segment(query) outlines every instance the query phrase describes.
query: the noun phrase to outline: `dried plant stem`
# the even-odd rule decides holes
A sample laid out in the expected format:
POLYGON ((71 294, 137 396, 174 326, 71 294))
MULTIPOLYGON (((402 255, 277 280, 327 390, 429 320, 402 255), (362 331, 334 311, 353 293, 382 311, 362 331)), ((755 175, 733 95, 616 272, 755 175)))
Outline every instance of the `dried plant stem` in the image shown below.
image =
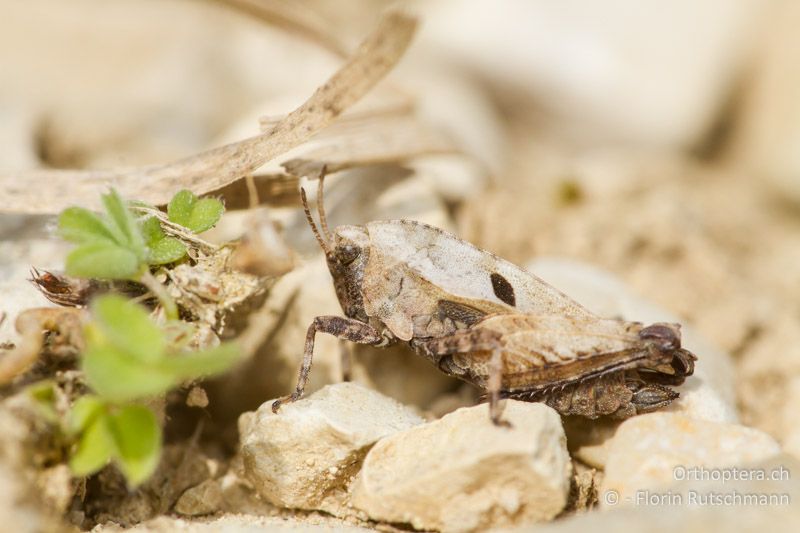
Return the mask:
POLYGON ((167 319, 172 320, 179 320, 179 315, 176 303, 168 293, 165 288, 153 275, 149 270, 145 270, 139 280, 159 301, 164 310, 167 319))
POLYGON ((144 215, 152 216, 158 219, 164 232, 168 235, 176 238, 188 245, 205 253, 213 253, 217 251, 219 247, 202 239, 193 232, 181 225, 170 221, 167 215, 162 211, 153 207, 135 205, 130 208, 135 212, 144 215))
POLYGON ((372 89, 399 61, 413 37, 417 20, 399 11, 388 11, 345 64, 335 73, 303 104, 287 115, 268 132, 166 164, 106 170, 37 170, 26 172, 0 173, 0 212, 56 213, 69 206, 79 204, 89 208, 99 208, 99 196, 112 185, 124 196, 135 197, 144 202, 156 205, 165 205, 177 190, 186 188, 198 195, 217 190, 250 175, 268 161, 305 142, 334 121, 339 115, 372 89))

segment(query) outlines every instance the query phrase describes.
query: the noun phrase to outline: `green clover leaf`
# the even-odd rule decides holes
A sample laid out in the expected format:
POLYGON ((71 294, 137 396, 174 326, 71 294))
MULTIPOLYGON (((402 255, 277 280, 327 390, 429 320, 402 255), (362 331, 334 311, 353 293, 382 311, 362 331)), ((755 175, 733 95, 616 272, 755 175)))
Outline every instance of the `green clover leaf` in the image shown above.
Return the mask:
POLYGON ((122 297, 115 295, 108 295, 92 302, 91 309, 96 321, 96 326, 108 340, 110 345, 124 349, 137 359, 143 362, 150 362, 158 360, 162 355, 166 347, 164 336, 160 328, 152 321, 144 308, 122 297))
POLYGON ((74 276, 90 278, 121 279, 129 279, 134 277, 142 270, 139 260, 134 253, 127 249, 113 244, 101 242, 93 242, 77 247, 68 254, 65 264, 67 274, 74 276))
POLYGON ((146 407, 134 404, 115 406, 108 404, 100 397, 88 395, 82 397, 75 402, 70 413, 69 422, 70 432, 79 436, 75 452, 70 459, 70 468, 75 475, 82 476, 94 473, 113 460, 125 476, 130 486, 135 487, 151 476, 158 464, 162 445, 162 432, 157 420, 152 411, 146 407))
POLYGON ((141 221, 140 225, 144 239, 149 250, 148 263, 152 265, 160 265, 172 263, 178 261, 186 255, 187 249, 185 245, 179 240, 175 238, 166 236, 158 219, 154 216, 150 216, 141 221))
POLYGON ((82 432, 75 452, 70 459, 69 466, 73 473, 78 476, 85 476, 97 471, 107 464, 115 454, 116 449, 113 435, 106 416, 101 414, 95 416, 82 432))
POLYGON ((103 398, 116 402, 124 402, 161 394, 185 381, 225 371, 238 359, 240 353, 236 346, 228 343, 203 351, 173 353, 167 341, 167 334, 152 321, 143 307, 116 295, 105 295, 95 300, 91 307, 94 320, 85 327, 86 348, 81 363, 88 385, 103 398))
POLYGON ((65 240, 79 244, 97 242, 116 243, 113 234, 109 231, 104 222, 98 215, 80 207, 71 207, 66 209, 60 214, 58 222, 58 229, 59 233, 65 240))
POLYGON ((108 225, 109 229, 115 237, 117 244, 127 247, 137 255, 140 259, 144 259, 146 254, 146 248, 144 240, 135 217, 115 190, 110 191, 112 192, 101 196, 102 200, 108 215, 108 225))
POLYGON ((76 400, 71 409, 69 415, 67 422, 67 431, 71 434, 78 434, 84 431, 95 421, 98 416, 101 416, 105 408, 105 404, 101 399, 96 396, 90 395, 84 395, 76 400))
POLYGON ((42 380, 27 387, 26 391, 28 395, 33 401, 35 408, 44 419, 51 423, 57 423, 59 416, 56 406, 56 394, 55 389, 56 385, 54 381, 50 380, 42 380))
POLYGON ((109 425, 115 444, 115 461, 131 486, 137 486, 150 477, 158 465, 162 443, 161 429, 155 416, 152 411, 142 405, 127 405, 109 416, 109 425))
POLYGON ((159 265, 172 263, 177 261, 186 255, 187 249, 185 245, 178 239, 171 237, 165 237, 150 247, 149 263, 152 265, 159 265))
POLYGON ((64 210, 59 217, 59 233, 66 239, 79 245, 68 256, 66 262, 66 270, 68 274, 81 277, 116 279, 129 279, 137 277, 146 266, 146 260, 149 253, 137 222, 116 191, 112 191, 101 197, 107 213, 101 215, 92 213, 84 209, 75 207, 64 210))
POLYGON ((170 221, 181 225, 196 233, 201 233, 213 227, 219 220, 224 212, 224 206, 218 199, 210 198, 198 199, 196 195, 188 190, 182 190, 176 194, 168 204, 168 216, 170 221))

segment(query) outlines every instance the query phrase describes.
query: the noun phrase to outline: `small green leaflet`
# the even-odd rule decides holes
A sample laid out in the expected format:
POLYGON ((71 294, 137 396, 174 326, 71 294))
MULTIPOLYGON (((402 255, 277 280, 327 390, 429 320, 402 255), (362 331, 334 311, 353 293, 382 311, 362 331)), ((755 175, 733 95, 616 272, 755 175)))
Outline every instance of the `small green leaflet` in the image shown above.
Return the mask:
POLYGON ((96 472, 113 459, 125 476, 131 488, 137 486, 150 476, 158 465, 162 444, 162 434, 157 419, 150 409, 140 405, 131 404, 118 407, 109 405, 96 396, 84 396, 75 402, 70 414, 69 427, 71 433, 80 435, 75 452, 70 461, 70 468, 75 475, 84 476, 96 472))
POLYGON ((187 380, 226 371, 239 357, 239 351, 235 345, 228 343, 202 351, 172 353, 166 339, 166 333, 153 323, 143 307, 115 295, 105 295, 95 300, 92 306, 94 320, 85 327, 86 349, 82 358, 82 367, 89 386, 102 397, 115 402, 124 402, 161 394, 187 380))
MULTIPOLYGON (((136 279, 147 265, 162 265, 176 262, 186 256, 187 248, 179 239, 165 235, 158 219, 150 216, 138 221, 115 190, 102 197, 105 213, 97 214, 79 207, 72 207, 63 211, 59 218, 59 233, 64 239, 79 245, 67 256, 66 269, 68 274, 81 277, 109 279, 136 279)), ((191 198, 184 196, 183 204, 188 222, 198 228, 210 223, 210 227, 217 222, 222 213, 222 204, 216 200, 198 200, 190 192, 191 198)))
POLYGON ((154 471, 158 464, 162 443, 161 429, 155 416, 148 408, 138 405, 128 405, 120 409, 109 417, 109 424, 115 445, 115 460, 131 486, 137 486, 147 479, 154 471))
POLYGON ((107 464, 115 454, 115 445, 113 436, 110 430, 107 417, 102 415, 94 418, 83 431, 77 445, 77 449, 71 457, 69 465, 73 473, 78 476, 85 476, 97 471, 107 464))
POLYGON ((198 199, 196 195, 187 189, 177 192, 168 205, 168 216, 170 221, 181 225, 196 233, 201 233, 213 227, 219 220, 224 212, 224 206, 219 200, 212 198, 198 199))
POLYGON ((68 254, 66 260, 66 272, 70 275, 88 278, 115 279, 127 279, 134 278, 141 271, 140 262, 136 255, 126 248, 111 243, 94 242, 78 246, 68 254))
POLYGON ((66 270, 68 274, 81 277, 115 279, 128 279, 136 277, 145 265, 145 261, 149 253, 134 216, 127 208, 119 195, 113 190, 101 198, 106 209, 106 214, 96 214, 82 208, 74 207, 64 210, 59 217, 59 231, 62 237, 79 245, 66 258, 66 270))
POLYGON ((152 265, 160 265, 172 263, 178 261, 186 255, 187 249, 185 245, 179 240, 175 238, 166 236, 158 219, 152 215, 140 221, 141 230, 150 253, 149 252, 148 263, 152 265))

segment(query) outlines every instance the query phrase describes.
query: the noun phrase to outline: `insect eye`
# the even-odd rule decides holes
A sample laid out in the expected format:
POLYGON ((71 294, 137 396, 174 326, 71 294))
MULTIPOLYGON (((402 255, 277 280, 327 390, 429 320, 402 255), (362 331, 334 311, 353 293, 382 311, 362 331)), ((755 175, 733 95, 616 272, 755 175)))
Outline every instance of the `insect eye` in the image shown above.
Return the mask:
POLYGON ((350 245, 343 245, 337 249, 336 257, 338 261, 342 264, 348 264, 353 262, 360 254, 360 250, 358 247, 350 245))

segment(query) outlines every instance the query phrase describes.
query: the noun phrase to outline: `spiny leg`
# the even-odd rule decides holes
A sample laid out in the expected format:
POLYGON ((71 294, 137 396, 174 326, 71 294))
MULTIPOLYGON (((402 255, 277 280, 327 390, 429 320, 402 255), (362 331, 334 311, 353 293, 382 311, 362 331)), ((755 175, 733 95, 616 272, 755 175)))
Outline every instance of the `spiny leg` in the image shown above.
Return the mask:
POLYGON ((293 393, 275 400, 272 405, 273 412, 277 412, 283 403, 295 401, 302 397, 311 370, 316 332, 328 333, 338 338, 361 344, 380 344, 383 340, 380 334, 371 326, 358 320, 337 316, 317 316, 308 329, 306 339, 302 364, 299 373, 296 387, 293 393))
POLYGON ((351 381, 352 375, 352 357, 351 346, 341 340, 339 344, 340 350, 340 364, 343 383, 351 381))
POLYGON ((492 352, 489 364, 486 386, 490 403, 490 418, 494 424, 510 427, 510 424, 501 420, 502 409, 500 403, 500 398, 502 390, 503 362, 503 354, 500 337, 497 333, 488 330, 478 329, 467 329, 458 331, 450 335, 434 338, 412 340, 411 345, 418 353, 428 358, 436 364, 447 374, 457 376, 464 376, 466 370, 455 365, 449 356, 457 354, 467 354, 481 352, 492 352))
POLYGON ((502 356, 503 352, 499 347, 493 348, 492 357, 490 363, 490 371, 487 388, 489 399, 489 409, 491 421, 497 426, 512 427, 511 423, 501 419, 504 404, 500 402, 500 395, 502 388, 503 358, 502 356))

